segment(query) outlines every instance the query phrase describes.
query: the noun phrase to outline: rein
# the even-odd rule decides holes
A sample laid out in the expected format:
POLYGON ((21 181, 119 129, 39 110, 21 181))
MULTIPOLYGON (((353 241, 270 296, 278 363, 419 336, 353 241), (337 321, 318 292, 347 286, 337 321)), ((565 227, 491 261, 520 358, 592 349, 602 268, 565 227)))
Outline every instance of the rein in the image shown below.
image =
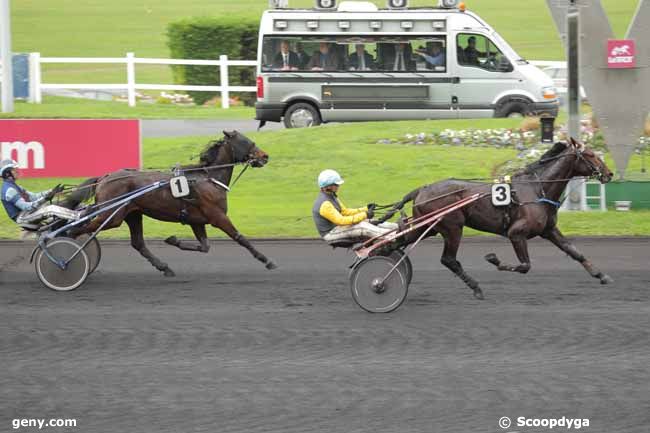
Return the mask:
MULTIPOLYGON (((247 160, 249 161, 215 165, 202 167, 198 167, 185 169, 180 169, 181 173, 182 172, 206 171, 212 169, 225 168, 232 167, 243 164, 249 165, 251 160, 247 160)), ((160 171, 163 169, 149 169, 155 171, 160 171)), ((140 173, 146 173, 145 171, 140 173)))
POLYGON ((248 168, 249 166, 250 168, 250 162, 251 161, 247 162, 243 169, 241 170, 239 174, 231 184, 230 188, 234 187, 234 186, 237 182, 242 176, 248 168))
MULTIPOLYGON (((231 188, 236 183, 250 165, 252 160, 252 159, 244 162, 240 162, 207 166, 185 169, 181 169, 180 173, 186 172, 203 171, 207 172, 207 170, 233 167, 239 165, 245 165, 244 169, 243 169, 231 185, 231 188)), ((146 170, 138 171, 135 173, 125 175, 109 179, 104 182, 108 183, 129 178, 136 177, 152 173, 163 172, 164 169, 149 168, 146 170)), ((68 194, 90 188, 94 187, 102 183, 103 176, 99 181, 82 186, 68 184, 64 184, 64 192, 59 193, 56 195, 63 194, 68 194)))

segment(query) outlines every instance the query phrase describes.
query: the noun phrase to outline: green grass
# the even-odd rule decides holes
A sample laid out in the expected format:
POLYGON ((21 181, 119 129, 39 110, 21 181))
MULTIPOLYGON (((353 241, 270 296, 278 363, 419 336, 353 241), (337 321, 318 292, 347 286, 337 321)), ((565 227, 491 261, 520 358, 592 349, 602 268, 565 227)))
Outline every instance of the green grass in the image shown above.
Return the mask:
MULTIPOLYGON (((24 0, 12 2, 12 19, 13 51, 18 52, 41 52, 42 56, 121 57, 130 51, 141 57, 169 57, 165 34, 168 23, 184 17, 211 15, 215 16, 240 15, 259 17, 268 4, 268 0, 171 0, 145 3, 126 0, 86 0, 82 2, 72 2, 68 0, 24 0)), ((468 0, 468 9, 478 13, 489 23, 525 58, 537 60, 557 60, 564 58, 564 50, 544 0, 513 1, 509 0, 468 0)), ((43 73, 44 82, 57 83, 120 83, 126 81, 124 65, 97 64, 93 65, 74 64, 70 65, 45 65, 43 73)), ((616 36, 622 37, 636 8, 637 0, 603 0, 616 36)), ((172 83, 169 67, 152 65, 148 66, 140 65, 137 70, 138 83, 172 83)), ((311 0, 289 0, 292 7, 310 7, 315 3, 311 0)), ((435 5, 436 0, 411 0, 411 6, 435 5)), ((384 0, 374 0, 379 6, 386 5, 384 0)), ((221 54, 215 46, 215 56, 221 54)))
MULTIPOLYGON (((270 154, 270 161, 267 167, 249 170, 234 188, 230 196, 229 214, 237 227, 246 235, 261 237, 312 237, 316 235, 310 215, 311 205, 318 191, 315 182, 317 174, 324 168, 334 168, 340 171, 346 180, 340 194, 345 203, 351 206, 363 205, 371 201, 382 203, 394 202, 411 190, 426 183, 450 177, 468 178, 489 177, 494 165, 514 157, 515 151, 507 149, 459 148, 435 146, 413 146, 376 144, 379 139, 401 136, 406 133, 437 131, 445 129, 516 127, 520 122, 515 119, 473 120, 347 124, 310 129, 273 131, 250 134, 260 147, 270 154)), ((559 225, 571 235, 650 235, 650 212, 606 213, 595 212, 591 213, 562 213, 559 225)), ((169 168, 177 162, 188 162, 191 155, 195 155, 211 137, 190 137, 186 138, 148 139, 144 141, 144 166, 151 168, 169 168)), ((168 224, 146 219, 145 233, 148 238, 163 238, 173 234, 190 237, 191 233, 187 227, 176 224, 168 224)), ((20 183, 34 191, 45 189, 59 182, 78 183, 81 179, 27 179, 20 183)), ((14 238, 18 236, 19 230, 4 214, 0 219, 0 238, 14 238)), ((102 237, 127 237, 127 229, 124 227, 104 233, 102 237)), ((210 236, 224 236, 219 232, 211 229, 210 236)), ((469 229, 468 235, 477 234, 469 229)))
POLYGON ((253 107, 233 107, 229 109, 223 109, 212 106, 181 106, 169 104, 154 104, 140 103, 135 107, 129 107, 126 102, 108 101, 99 101, 84 99, 49 96, 45 96, 42 104, 33 104, 16 101, 14 113, 0 113, 0 118, 127 118, 150 119, 253 119, 256 115, 253 107))

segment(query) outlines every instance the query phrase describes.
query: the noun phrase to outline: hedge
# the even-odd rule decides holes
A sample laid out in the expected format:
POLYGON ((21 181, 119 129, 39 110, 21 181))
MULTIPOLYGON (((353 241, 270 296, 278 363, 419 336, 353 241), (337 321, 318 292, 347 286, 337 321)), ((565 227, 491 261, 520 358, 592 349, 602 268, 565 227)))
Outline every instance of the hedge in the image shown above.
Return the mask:
MULTIPOLYGON (((257 45, 259 20, 245 17, 200 17, 185 19, 170 23, 167 30, 168 45, 172 58, 187 59, 218 59, 220 55, 225 54, 229 59, 246 60, 256 59, 257 53, 257 45)), ((176 65, 172 66, 174 82, 178 84, 197 85, 219 85, 220 79, 219 67, 213 66, 202 66, 176 65)), ((255 85, 255 70, 251 67, 229 67, 229 81, 231 85, 255 85)), ((217 92, 188 92, 197 104, 201 104, 217 95, 217 92)), ((250 103, 255 100, 255 95, 251 93, 242 93, 242 100, 250 103)))

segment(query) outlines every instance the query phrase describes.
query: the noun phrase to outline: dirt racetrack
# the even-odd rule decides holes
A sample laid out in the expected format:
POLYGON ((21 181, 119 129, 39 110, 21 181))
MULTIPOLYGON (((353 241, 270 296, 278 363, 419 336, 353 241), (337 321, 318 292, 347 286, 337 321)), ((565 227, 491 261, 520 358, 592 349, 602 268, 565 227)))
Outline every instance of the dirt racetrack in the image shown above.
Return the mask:
POLYGON ((425 243, 414 254, 415 274, 406 303, 392 314, 366 314, 351 299, 346 276, 350 254, 313 241, 257 242, 258 248, 278 262, 279 270, 268 271, 234 243, 214 242, 210 254, 183 252, 157 242, 150 242, 152 250, 171 265, 178 277, 166 279, 124 242, 102 242, 104 256, 97 272, 75 292, 56 293, 41 286, 27 258, 31 243, 0 243, 0 431, 37 431, 26 428, 12 430, 12 418, 76 418, 78 432, 247 432, 391 432, 542 432, 549 428, 517 426, 517 418, 589 418, 585 432, 650 432, 650 239, 578 239, 575 244, 616 281, 603 287, 579 266, 544 240, 530 243, 533 268, 527 276, 498 272, 482 259, 490 251, 511 262, 515 256, 505 240, 467 240, 461 245, 460 261, 481 283, 487 299, 477 302, 463 283, 439 264, 440 241, 425 243), (511 429, 499 428, 500 417, 511 417, 511 429))

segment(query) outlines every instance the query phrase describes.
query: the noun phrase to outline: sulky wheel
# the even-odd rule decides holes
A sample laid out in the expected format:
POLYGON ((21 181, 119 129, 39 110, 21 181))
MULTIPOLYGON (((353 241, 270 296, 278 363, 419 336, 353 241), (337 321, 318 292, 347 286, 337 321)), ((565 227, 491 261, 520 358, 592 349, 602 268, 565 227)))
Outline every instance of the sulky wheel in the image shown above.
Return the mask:
MULTIPOLYGON (((406 256, 400 264, 399 269, 404 277, 409 286, 412 280, 413 272, 412 264, 409 257, 406 256)), ((404 256, 406 255, 402 250, 393 250, 388 257, 392 259, 396 263, 404 256)))
MULTIPOLYGON (((89 258, 90 266, 89 274, 91 274, 95 271, 99 264, 101 260, 101 248, 98 240, 95 236, 88 244, 84 249, 89 258)), ((76 240, 79 245, 83 245, 89 237, 89 235, 85 234, 76 238, 76 240)))
POLYGON ((404 301, 408 292, 408 285, 399 267, 390 272, 396 263, 391 258, 380 256, 374 256, 365 259, 357 264, 350 276, 350 283, 353 299, 364 310, 375 313, 388 313, 398 308, 404 301))
MULTIPOLYGON (((37 276, 44 285, 51 289, 59 291, 68 291, 73 290, 80 286, 85 280, 89 274, 90 268, 90 262, 85 250, 81 250, 67 265, 63 270, 48 257, 42 249, 39 249, 35 258, 35 265, 37 276)), ((70 238, 60 237, 47 242, 46 247, 51 256, 60 262, 64 262, 70 259, 79 249, 80 245, 70 238)))

